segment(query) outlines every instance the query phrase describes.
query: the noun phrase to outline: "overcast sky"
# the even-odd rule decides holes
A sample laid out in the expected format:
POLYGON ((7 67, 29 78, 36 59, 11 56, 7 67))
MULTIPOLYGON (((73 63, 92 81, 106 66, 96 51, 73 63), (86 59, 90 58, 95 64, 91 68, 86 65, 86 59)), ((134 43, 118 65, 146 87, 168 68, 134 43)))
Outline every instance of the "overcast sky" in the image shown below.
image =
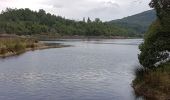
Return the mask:
POLYGON ((33 10, 44 9, 45 11, 53 14, 62 16, 68 18, 78 20, 82 20, 84 16, 85 17, 89 17, 93 19, 95 18, 99 18, 103 20, 103 21, 107 21, 115 19, 119 19, 124 17, 142 12, 150 9, 148 5, 148 2, 149 4, 150 0, 0 0, 0 9, 1 11, 8 7, 13 8, 29 8, 33 10))

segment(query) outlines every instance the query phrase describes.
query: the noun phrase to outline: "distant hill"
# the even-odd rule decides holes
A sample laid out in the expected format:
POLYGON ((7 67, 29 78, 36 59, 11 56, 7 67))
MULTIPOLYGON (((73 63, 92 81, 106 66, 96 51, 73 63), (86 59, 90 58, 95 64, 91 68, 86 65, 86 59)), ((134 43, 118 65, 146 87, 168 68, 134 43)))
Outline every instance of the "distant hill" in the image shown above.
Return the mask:
POLYGON ((108 22, 111 24, 115 24, 121 27, 127 28, 135 33, 139 33, 137 34, 141 33, 139 34, 145 33, 151 23, 155 20, 156 20, 156 12, 154 10, 151 10, 147 11, 131 16, 126 17, 122 19, 115 20, 108 22))

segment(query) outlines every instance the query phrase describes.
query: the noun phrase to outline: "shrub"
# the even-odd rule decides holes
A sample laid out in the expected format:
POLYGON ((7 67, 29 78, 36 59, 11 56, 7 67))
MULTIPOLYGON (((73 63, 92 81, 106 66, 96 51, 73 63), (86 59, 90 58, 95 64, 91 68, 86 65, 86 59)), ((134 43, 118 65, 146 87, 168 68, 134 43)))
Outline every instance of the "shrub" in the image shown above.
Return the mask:
POLYGON ((145 34, 144 43, 139 46, 139 48, 141 52, 139 56, 139 60, 141 64, 142 65, 146 68, 150 69, 154 69, 157 65, 163 62, 169 61, 167 60, 170 59, 169 53, 170 55, 170 20, 170 11, 166 10, 168 11, 160 10, 162 11, 161 15, 161 19, 159 16, 158 18, 150 27, 147 33, 145 34))

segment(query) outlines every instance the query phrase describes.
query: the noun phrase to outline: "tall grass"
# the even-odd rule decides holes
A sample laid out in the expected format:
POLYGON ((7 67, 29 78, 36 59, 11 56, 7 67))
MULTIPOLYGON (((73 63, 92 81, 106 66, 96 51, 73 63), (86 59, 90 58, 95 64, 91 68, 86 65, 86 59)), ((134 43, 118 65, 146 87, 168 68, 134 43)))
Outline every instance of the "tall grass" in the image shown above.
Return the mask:
POLYGON ((2 39, 1 37, 0 42, 0 55, 3 55, 7 53, 20 53, 25 51, 27 47, 28 48, 32 48, 36 47, 36 43, 37 41, 33 39, 27 38, 4 38, 2 39))
POLYGON ((136 94, 142 95, 154 97, 152 99, 154 98, 154 100, 169 100, 170 98, 170 62, 168 62, 159 66, 153 70, 139 69, 136 70, 136 78, 133 83, 134 86, 136 91, 139 92, 136 94))

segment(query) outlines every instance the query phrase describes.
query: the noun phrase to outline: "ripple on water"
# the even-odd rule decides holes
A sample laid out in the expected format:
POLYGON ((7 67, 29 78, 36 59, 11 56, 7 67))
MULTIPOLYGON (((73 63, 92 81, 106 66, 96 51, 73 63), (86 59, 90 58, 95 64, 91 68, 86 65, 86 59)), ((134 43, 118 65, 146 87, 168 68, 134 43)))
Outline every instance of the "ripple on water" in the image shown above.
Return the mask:
MULTIPOLYGON (((17 59, 14 57, 6 59, 0 60, 0 100, 134 100, 136 99, 134 95, 133 90, 130 84, 134 77, 133 70, 137 67, 134 65, 138 64, 137 57, 138 49, 138 45, 141 40, 104 40, 100 41, 65 41, 59 41, 59 42, 70 45, 74 45, 73 47, 63 48, 59 48, 29 52, 17 57, 17 59)), ((51 42, 56 42, 55 40, 51 42)))

